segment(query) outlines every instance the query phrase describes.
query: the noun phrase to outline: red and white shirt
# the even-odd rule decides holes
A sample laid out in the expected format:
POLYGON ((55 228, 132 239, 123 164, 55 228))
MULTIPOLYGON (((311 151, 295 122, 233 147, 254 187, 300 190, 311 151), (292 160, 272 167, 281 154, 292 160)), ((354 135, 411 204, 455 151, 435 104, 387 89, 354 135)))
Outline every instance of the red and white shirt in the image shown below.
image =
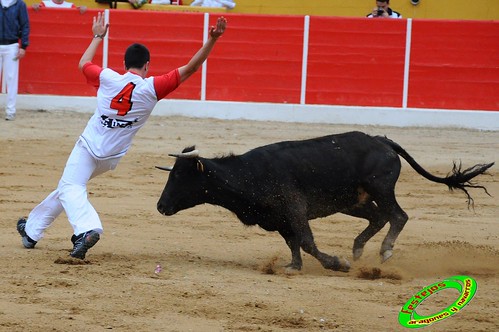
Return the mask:
POLYGON ((145 78, 129 71, 122 75, 109 68, 105 69, 88 61, 83 67, 83 73, 88 83, 98 88, 97 93, 97 108, 80 137, 91 154, 98 159, 106 159, 124 156, 129 148, 136 133, 146 122, 157 102, 176 89, 180 83, 180 76, 178 68, 164 75, 145 78))

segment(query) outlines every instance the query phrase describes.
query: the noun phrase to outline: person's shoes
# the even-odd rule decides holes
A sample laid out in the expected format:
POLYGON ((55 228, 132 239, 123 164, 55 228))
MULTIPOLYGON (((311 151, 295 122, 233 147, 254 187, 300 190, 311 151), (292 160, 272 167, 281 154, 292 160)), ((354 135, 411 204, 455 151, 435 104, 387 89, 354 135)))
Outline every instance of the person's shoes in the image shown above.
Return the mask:
POLYGON ((74 245, 73 249, 70 254, 70 256, 75 258, 84 259, 87 251, 95 245, 99 241, 100 237, 99 232, 92 230, 81 234, 77 236, 73 235, 71 239, 74 245))
POLYGON ((5 118, 6 121, 11 121, 15 120, 15 114, 7 114, 5 118))
POLYGON ((31 249, 34 248, 37 242, 29 237, 26 233, 25 231, 26 223, 27 222, 26 218, 23 217, 18 220, 17 225, 17 230, 21 236, 22 238, 22 242, 25 248, 31 249))

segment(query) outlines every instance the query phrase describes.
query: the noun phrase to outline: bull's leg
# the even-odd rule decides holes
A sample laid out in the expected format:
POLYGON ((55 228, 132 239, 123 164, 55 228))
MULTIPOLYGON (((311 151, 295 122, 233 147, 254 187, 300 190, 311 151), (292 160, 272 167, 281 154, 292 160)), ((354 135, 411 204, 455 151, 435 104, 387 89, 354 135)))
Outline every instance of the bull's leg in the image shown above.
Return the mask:
POLYGON ((346 260, 341 260, 336 256, 331 256, 318 250, 318 249, 313 241, 307 240, 303 241, 301 246, 303 250, 317 259, 321 263, 324 268, 329 269, 336 271, 348 272, 350 268, 350 263, 346 260))
POLYGON ((348 272, 350 267, 350 263, 346 260, 341 261, 337 256, 331 256, 318 250, 318 249, 314 241, 313 235, 307 219, 306 218, 299 221, 290 223, 291 224, 295 233, 300 235, 300 245, 303 250, 317 259, 321 263, 324 268, 333 270, 337 271, 348 272))
POLYGON ((390 218, 390 228, 386 236, 381 245, 380 256, 381 254, 381 261, 384 262, 388 259, 393 256, 393 247, 397 238, 404 227, 406 223, 409 218, 405 212, 400 207, 396 202, 390 218))
POLYGON ((354 261, 358 259, 362 256, 365 244, 370 239, 382 229, 386 222, 377 222, 369 221, 369 225, 354 239, 353 254, 354 261))
POLYGON ((348 211, 345 211, 344 213, 352 216, 366 219, 369 221, 369 225, 355 238, 353 246, 353 256, 354 260, 359 259, 363 253, 364 246, 370 239, 382 229, 388 220, 383 218, 380 214, 377 205, 371 201, 367 203, 360 206, 357 206, 348 211))
POLYGON ((390 228, 381 246, 380 254, 383 263, 392 256, 394 243, 408 220, 408 216, 401 208, 396 200, 395 193, 395 186, 400 174, 401 165, 400 160, 394 151, 386 154, 383 159, 378 159, 376 166, 372 166, 373 173, 366 177, 361 189, 365 191, 369 196, 370 200, 375 202, 377 206, 377 217, 373 219, 369 219, 370 224, 363 233, 361 233, 359 242, 362 242, 363 237, 367 238, 373 235, 385 225, 387 220, 390 224, 390 228))
POLYGON ((288 230, 279 230, 279 232, 286 242, 291 251, 292 260, 290 264, 286 265, 286 268, 297 270, 301 270, 302 266, 302 260, 300 250, 300 241, 289 228, 288 230))
POLYGON ((397 238, 404 227, 408 219, 407 215, 402 209, 397 202, 394 195, 387 200, 386 205, 383 202, 383 210, 387 211, 387 216, 390 223, 390 227, 388 232, 385 238, 382 243, 380 251, 381 258, 382 262, 388 260, 393 254, 393 250, 394 244, 397 238))

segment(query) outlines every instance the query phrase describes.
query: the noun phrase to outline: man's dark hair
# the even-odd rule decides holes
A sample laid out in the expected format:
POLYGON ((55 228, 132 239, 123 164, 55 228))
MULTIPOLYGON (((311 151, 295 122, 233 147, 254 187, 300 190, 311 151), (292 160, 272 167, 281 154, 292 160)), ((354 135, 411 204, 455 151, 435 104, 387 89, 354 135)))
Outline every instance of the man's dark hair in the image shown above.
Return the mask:
POLYGON ((150 59, 150 54, 148 48, 143 45, 138 43, 134 43, 127 48, 124 58, 125 64, 126 69, 133 68, 142 68, 150 59))

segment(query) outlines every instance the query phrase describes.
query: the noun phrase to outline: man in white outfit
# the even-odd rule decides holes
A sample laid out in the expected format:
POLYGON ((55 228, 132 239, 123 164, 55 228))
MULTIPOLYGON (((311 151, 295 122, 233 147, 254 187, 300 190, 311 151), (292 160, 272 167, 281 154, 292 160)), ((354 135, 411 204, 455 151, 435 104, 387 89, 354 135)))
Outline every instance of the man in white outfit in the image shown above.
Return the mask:
POLYGON ((102 13, 93 18, 93 38, 80 60, 79 67, 89 83, 97 88, 97 107, 71 153, 57 188, 44 200, 32 210, 27 219, 21 217, 17 224, 17 229, 21 236, 24 247, 32 249, 43 236, 44 232, 60 214, 64 210, 74 231, 72 238, 73 246, 70 256, 84 260, 87 250, 95 245, 103 231, 101 220, 87 197, 87 183, 90 179, 115 168, 120 160, 127 152, 137 131, 145 124, 157 102, 174 90, 184 81, 196 72, 209 55, 217 40, 224 32, 226 25, 226 19, 222 17, 218 19, 216 27, 211 27, 208 40, 191 59, 187 64, 163 75, 147 77, 149 67, 150 55, 147 48, 140 44, 132 44, 127 49, 124 56, 125 74, 120 74, 108 68, 104 69, 92 62, 95 54, 108 29, 102 13))
POLYGON ((14 120, 16 112, 16 101, 18 90, 19 62, 25 55, 25 51, 29 44, 29 35, 30 31, 29 20, 26 4, 21 0, 1 0, 0 19, 0 76, 2 80, 2 92, 7 92, 7 98, 5 111, 6 115, 5 120, 14 120), (18 44, 21 39, 21 46, 18 44))

